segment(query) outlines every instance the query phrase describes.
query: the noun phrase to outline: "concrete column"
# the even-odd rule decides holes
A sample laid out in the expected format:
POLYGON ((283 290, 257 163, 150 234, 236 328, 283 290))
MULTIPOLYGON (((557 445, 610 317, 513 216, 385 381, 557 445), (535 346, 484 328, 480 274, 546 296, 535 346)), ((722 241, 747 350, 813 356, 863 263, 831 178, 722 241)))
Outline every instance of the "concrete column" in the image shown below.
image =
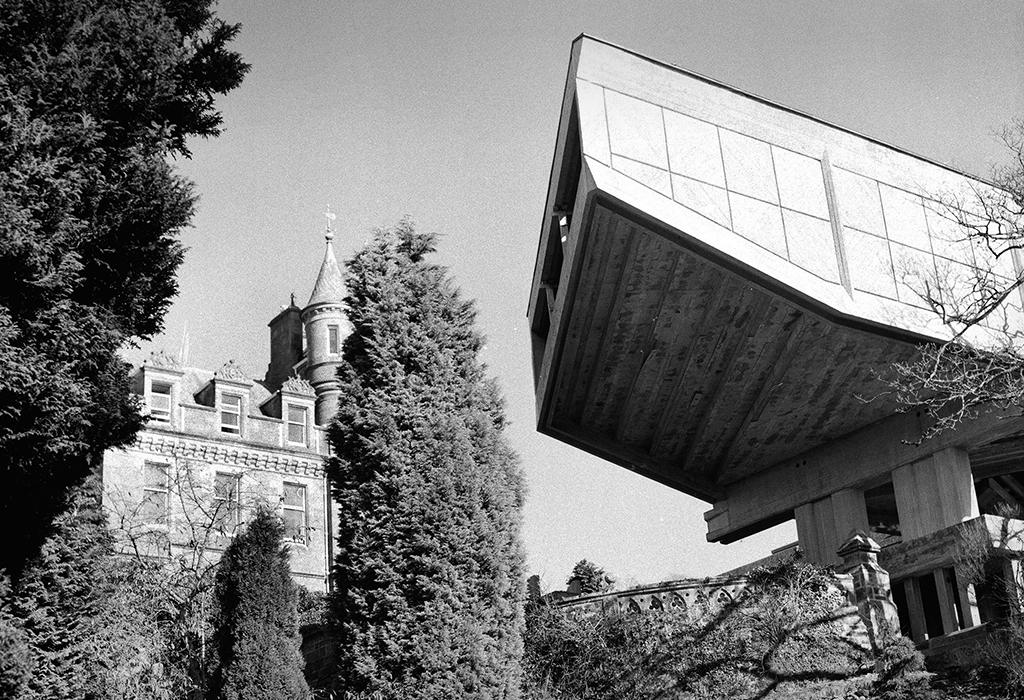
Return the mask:
POLYGON ((933 571, 933 576, 937 593, 938 603, 940 611, 943 633, 945 635, 958 631, 959 625, 954 604, 955 592, 947 574, 947 569, 940 568, 933 571))
POLYGON ((796 508, 794 512, 797 524, 798 538, 806 558, 812 562, 825 565, 838 564, 840 560, 836 550, 856 531, 868 532, 869 528, 863 491, 856 489, 845 489, 832 494, 828 497, 796 508))
POLYGON ((963 628, 968 628, 976 626, 980 624, 980 615, 975 588, 973 584, 963 583, 958 575, 957 593, 959 600, 964 620, 963 628))
POLYGON ((941 529, 980 516, 970 463, 967 452, 960 448, 948 448, 892 472, 892 477, 902 536, 905 541, 921 537, 941 529))
POLYGON ((911 631, 911 638, 916 644, 925 641, 927 637, 927 629, 919 583, 916 577, 910 577, 904 580, 904 587, 908 610, 907 609, 911 631))

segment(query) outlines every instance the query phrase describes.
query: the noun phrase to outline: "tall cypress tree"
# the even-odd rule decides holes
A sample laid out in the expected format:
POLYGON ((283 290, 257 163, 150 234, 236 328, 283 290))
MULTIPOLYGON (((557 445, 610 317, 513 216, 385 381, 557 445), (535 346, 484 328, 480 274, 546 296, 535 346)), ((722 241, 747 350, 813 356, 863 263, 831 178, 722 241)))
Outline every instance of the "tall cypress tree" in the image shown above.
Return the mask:
POLYGON ((105 449, 131 442, 141 420, 118 349, 132 339, 156 334, 176 289, 175 273, 184 253, 177 235, 191 220, 194 198, 191 183, 176 173, 172 159, 186 155, 189 137, 217 135, 221 121, 213 98, 238 86, 248 66, 228 47, 239 27, 221 22, 212 11, 213 0, 0 0, 0 299, 0 531, 20 533, 0 548, 0 565, 15 579, 46 537, 53 518, 65 508, 69 491, 97 466, 105 449))
POLYGON ((523 487, 520 466, 503 433, 506 423, 502 398, 478 357, 483 340, 474 327, 474 304, 461 298, 446 269, 425 259, 435 248, 435 235, 417 233, 407 220, 378 234, 349 264, 349 314, 354 329, 343 348, 340 409, 329 431, 335 454, 327 464, 339 510, 339 537, 332 607, 339 639, 339 691, 403 698, 518 698, 522 648, 523 558, 519 535, 523 487))
POLYGON ((310 693, 302 672, 303 662, 300 650, 296 584, 291 580, 287 551, 282 543, 283 527, 277 515, 262 507, 241 535, 236 537, 225 551, 217 572, 216 592, 218 607, 215 640, 219 663, 214 673, 208 697, 215 700, 305 700, 310 693))

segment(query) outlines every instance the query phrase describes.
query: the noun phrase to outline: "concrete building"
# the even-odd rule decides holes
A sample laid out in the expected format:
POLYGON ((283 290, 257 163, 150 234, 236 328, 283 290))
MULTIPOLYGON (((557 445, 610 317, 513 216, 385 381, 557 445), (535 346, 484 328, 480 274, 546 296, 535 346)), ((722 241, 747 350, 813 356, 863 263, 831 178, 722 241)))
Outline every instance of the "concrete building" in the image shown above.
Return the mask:
POLYGON ((292 302, 270 321, 270 361, 264 378, 256 380, 230 360, 214 371, 186 366, 163 352, 154 352, 135 374, 135 391, 142 397, 149 420, 131 447, 106 453, 103 471, 105 505, 123 546, 138 547, 146 556, 165 557, 174 554, 212 563, 259 503, 278 509, 285 527, 294 579, 313 591, 328 590, 334 530, 333 510, 322 462, 329 449, 325 429, 337 410, 338 388, 335 376, 343 341, 351 329, 343 307, 344 285, 328 228, 325 256, 308 304, 301 309, 292 302))
MULTIPOLYGON (((966 293, 978 274, 1016 279, 1020 261, 969 245, 944 213, 940 199, 998 193, 990 185, 939 164, 656 60, 583 36, 573 44, 529 306, 533 345, 538 430, 712 504, 705 516, 709 541, 726 543, 794 518, 802 550, 814 562, 837 564, 837 549, 857 529, 884 540, 879 562, 890 572, 902 626, 919 643, 955 633, 1007 612, 997 604, 1018 570, 1024 522, 995 516, 1024 501, 1024 419, 992 410, 922 443, 929 418, 902 412, 877 377, 896 361, 913 357, 917 343, 945 341, 950 332, 921 298, 923 285, 941 277, 952 297, 966 293), (974 532, 990 547, 990 579, 976 590, 956 563, 964 531, 974 532)), ((1014 291, 1000 308, 998 323, 1022 329, 1022 298, 1014 291)), ((971 338, 983 343, 997 328, 974 328, 971 338)))

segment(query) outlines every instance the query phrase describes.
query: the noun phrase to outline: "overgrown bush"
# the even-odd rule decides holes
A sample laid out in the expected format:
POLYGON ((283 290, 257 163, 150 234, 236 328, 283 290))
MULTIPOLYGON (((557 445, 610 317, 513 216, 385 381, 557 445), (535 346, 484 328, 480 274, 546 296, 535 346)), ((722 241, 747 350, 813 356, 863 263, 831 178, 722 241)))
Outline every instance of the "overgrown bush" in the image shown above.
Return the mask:
POLYGON ((602 614, 544 605, 533 606, 528 613, 525 662, 529 698, 642 699, 651 697, 689 699, 743 698, 763 694, 786 682, 812 684, 857 676, 868 665, 867 653, 848 638, 845 625, 833 613, 844 604, 844 596, 828 573, 801 561, 751 573, 748 587, 734 600, 700 597, 694 604, 638 613, 602 614))
POLYGON ((328 623, 328 602, 326 594, 311 591, 302 586, 297 586, 297 606, 298 618, 300 627, 308 625, 323 625, 328 623))
POLYGON ((928 700, 936 696, 930 689, 929 674, 925 672, 925 662, 922 654, 911 639, 897 635, 892 635, 885 640, 880 652, 880 668, 874 690, 875 696, 882 700, 928 700))

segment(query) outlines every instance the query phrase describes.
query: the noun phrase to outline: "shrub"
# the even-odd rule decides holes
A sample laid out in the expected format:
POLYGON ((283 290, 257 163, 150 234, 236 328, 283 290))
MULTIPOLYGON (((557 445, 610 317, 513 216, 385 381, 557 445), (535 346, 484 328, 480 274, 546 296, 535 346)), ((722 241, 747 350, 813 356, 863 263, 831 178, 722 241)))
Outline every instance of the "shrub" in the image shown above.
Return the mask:
POLYGON ((755 696, 787 683, 812 684, 854 677, 866 666, 866 653, 847 642, 845 624, 833 618, 846 599, 827 572, 802 562, 793 562, 752 573, 746 589, 734 600, 704 595, 688 608, 677 607, 622 614, 587 614, 583 608, 535 606, 529 612, 524 660, 528 693, 537 699, 546 697, 602 699, 689 698, 709 700, 755 696))

